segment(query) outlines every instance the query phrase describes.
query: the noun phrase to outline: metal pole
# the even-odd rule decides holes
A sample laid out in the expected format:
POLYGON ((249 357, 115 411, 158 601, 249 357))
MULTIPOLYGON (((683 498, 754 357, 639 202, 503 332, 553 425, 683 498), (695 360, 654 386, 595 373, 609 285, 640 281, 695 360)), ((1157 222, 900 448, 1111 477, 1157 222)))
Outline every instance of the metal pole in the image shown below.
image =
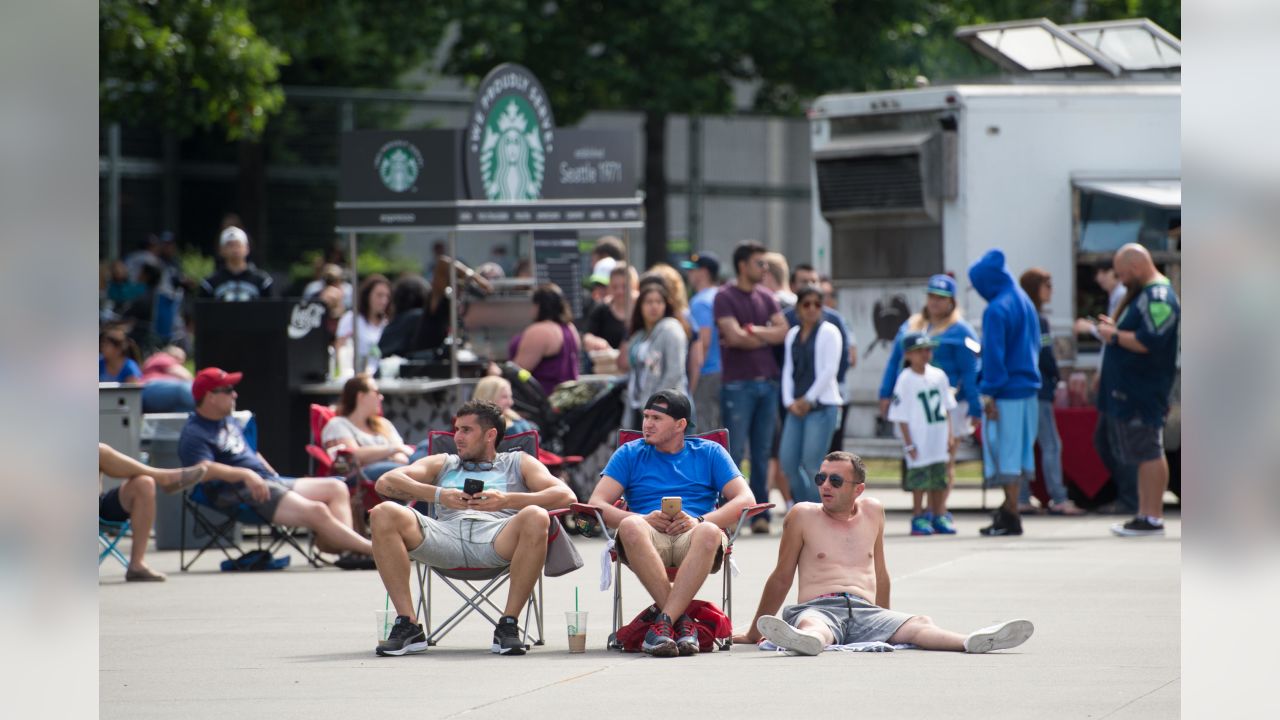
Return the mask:
MULTIPOLYGON (((459 378, 458 361, 457 355, 459 340, 458 305, 460 296, 457 281, 457 271, 456 267, 450 267, 450 284, 452 295, 450 306, 451 340, 450 347, 450 358, 451 376, 454 380, 459 378)), ((449 236, 451 263, 457 263, 457 231, 450 231, 449 236)))
POLYGON ((690 115, 688 119, 687 158, 688 191, 687 200, 687 231, 690 250, 695 252, 702 249, 702 213, 703 191, 702 154, 702 118, 697 115, 690 115))
POLYGON ((107 190, 108 200, 108 225, 107 229, 108 251, 108 259, 113 260, 120 259, 121 255, 120 161, 121 157, 121 132, 119 123, 112 123, 108 130, 108 186, 107 190))
POLYGON ((352 334, 351 338, 352 348, 352 364, 353 374, 362 370, 360 362, 360 348, 359 344, 360 334, 357 329, 357 322, 360 315, 360 302, 359 293, 354 291, 359 278, 358 271, 358 248, 356 232, 348 233, 349 253, 349 261, 352 272, 353 283, 352 306, 352 334))

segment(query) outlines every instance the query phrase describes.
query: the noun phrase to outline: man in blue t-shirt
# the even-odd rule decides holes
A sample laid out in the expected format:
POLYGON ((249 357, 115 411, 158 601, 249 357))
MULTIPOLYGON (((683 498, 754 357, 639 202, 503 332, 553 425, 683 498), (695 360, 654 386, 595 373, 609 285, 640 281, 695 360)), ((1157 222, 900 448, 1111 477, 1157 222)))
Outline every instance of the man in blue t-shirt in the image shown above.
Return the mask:
POLYGON ((691 409, 689 399, 677 390, 660 390, 651 396, 643 409, 642 438, 620 446, 605 468, 589 502, 600 509, 608 526, 617 528, 617 550, 621 559, 632 568, 661 611, 652 624, 641 648, 647 653, 661 658, 698 653, 697 629, 684 611, 708 575, 721 567, 726 540, 723 530, 736 523, 742 511, 753 503, 752 491, 724 448, 712 440, 684 437, 691 409), (681 497, 681 509, 673 514, 663 512, 663 497, 681 497), (679 568, 674 584, 668 580, 667 567, 679 568), (629 509, 614 508, 614 503, 625 495, 629 509), (724 496, 724 504, 716 508, 717 496, 724 496))
POLYGON ((315 532, 317 548, 325 552, 344 553, 337 565, 346 569, 373 569, 371 542, 353 531, 349 490, 338 478, 289 478, 280 476, 262 455, 248 445, 240 425, 231 416, 235 409, 237 395, 235 388, 244 375, 212 367, 202 369, 193 380, 192 393, 196 408, 184 426, 179 437, 178 453, 183 465, 207 464, 206 481, 202 487, 207 500, 213 507, 230 511, 242 503, 250 506, 266 521, 273 524, 309 528, 315 532))
POLYGON ((1163 535, 1163 497, 1170 475, 1163 447, 1163 429, 1168 412, 1170 392, 1177 373, 1180 303, 1169 281, 1156 268, 1148 251, 1139 244, 1126 244, 1116 254, 1113 265, 1117 276, 1129 289, 1115 319, 1100 315, 1097 332, 1107 348, 1102 361, 1098 398, 1102 429, 1120 465, 1138 467, 1138 511, 1134 520, 1112 526, 1113 533, 1122 536, 1163 535))

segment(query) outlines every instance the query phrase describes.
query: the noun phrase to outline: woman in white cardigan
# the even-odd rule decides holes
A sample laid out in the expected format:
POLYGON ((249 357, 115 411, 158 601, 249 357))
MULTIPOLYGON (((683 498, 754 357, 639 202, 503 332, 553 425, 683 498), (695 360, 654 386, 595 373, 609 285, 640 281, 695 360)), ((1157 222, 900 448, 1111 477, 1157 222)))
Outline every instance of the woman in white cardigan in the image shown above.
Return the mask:
POLYGON ((781 390, 783 405, 787 410, 779 447, 779 461, 788 478, 794 502, 820 502, 819 492, 812 479, 829 447, 843 402, 836 377, 843 343, 838 328, 822 318, 823 293, 817 286, 807 286, 797 294, 797 325, 789 330, 784 342, 784 361, 781 390))

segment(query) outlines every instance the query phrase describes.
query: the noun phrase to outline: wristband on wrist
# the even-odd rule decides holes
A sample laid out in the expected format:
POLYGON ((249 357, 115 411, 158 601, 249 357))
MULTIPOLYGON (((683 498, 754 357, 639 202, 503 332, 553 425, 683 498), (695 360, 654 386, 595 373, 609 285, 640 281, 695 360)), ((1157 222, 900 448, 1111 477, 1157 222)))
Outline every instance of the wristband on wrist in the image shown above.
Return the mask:
POLYGON ((752 323, 745 326, 745 331, 747 335, 754 336, 754 329, 752 323))
POLYGON ((437 485, 435 493, 434 504, 439 504, 441 499, 441 495, 444 487, 438 486, 437 485))
POLYGON ((912 444, 906 444, 908 445, 904 445, 904 451, 910 452, 911 451, 916 449, 916 445, 912 444))

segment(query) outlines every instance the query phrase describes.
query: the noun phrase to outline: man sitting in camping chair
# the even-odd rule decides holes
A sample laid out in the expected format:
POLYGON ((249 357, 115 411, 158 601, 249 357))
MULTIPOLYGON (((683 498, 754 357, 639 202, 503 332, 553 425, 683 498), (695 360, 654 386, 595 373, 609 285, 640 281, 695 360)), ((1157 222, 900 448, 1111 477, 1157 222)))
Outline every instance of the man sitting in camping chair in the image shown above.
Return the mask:
POLYGON ((454 439, 458 454, 433 454, 413 464, 387 472, 376 483, 377 492, 388 499, 434 503, 436 518, 429 518, 414 509, 394 503, 380 503, 369 513, 375 562, 398 616, 388 638, 377 645, 376 654, 395 656, 424 651, 429 647, 425 633, 415 616, 409 582, 411 558, 435 568, 510 568, 510 583, 505 610, 495 629, 491 651, 503 655, 523 655, 525 651, 516 616, 530 598, 546 560, 549 526, 548 510, 566 508, 576 499, 571 490, 534 457, 521 451, 496 452, 506 430, 502 412, 494 403, 473 400, 461 406, 456 414, 454 439), (483 481, 483 490, 469 494, 463 490, 469 480, 483 481))
POLYGON ((708 575, 721 567, 727 539, 723 530, 737 523, 743 510, 753 503, 752 491, 725 449, 714 441, 684 436, 691 412, 690 400, 677 390, 660 390, 651 396, 643 409, 642 438, 624 444, 613 454, 588 502, 600 510, 607 525, 617 528, 617 553, 632 568, 661 611, 646 635, 642 647, 645 653, 660 657, 692 655, 700 651, 695 625, 684 612, 708 575), (681 497, 681 510, 670 515, 662 510, 663 497, 681 497), (625 494, 628 511, 613 506, 625 494), (673 584, 669 579, 667 569, 679 568, 673 584), (716 509, 717 495, 724 495, 725 502, 716 509))

